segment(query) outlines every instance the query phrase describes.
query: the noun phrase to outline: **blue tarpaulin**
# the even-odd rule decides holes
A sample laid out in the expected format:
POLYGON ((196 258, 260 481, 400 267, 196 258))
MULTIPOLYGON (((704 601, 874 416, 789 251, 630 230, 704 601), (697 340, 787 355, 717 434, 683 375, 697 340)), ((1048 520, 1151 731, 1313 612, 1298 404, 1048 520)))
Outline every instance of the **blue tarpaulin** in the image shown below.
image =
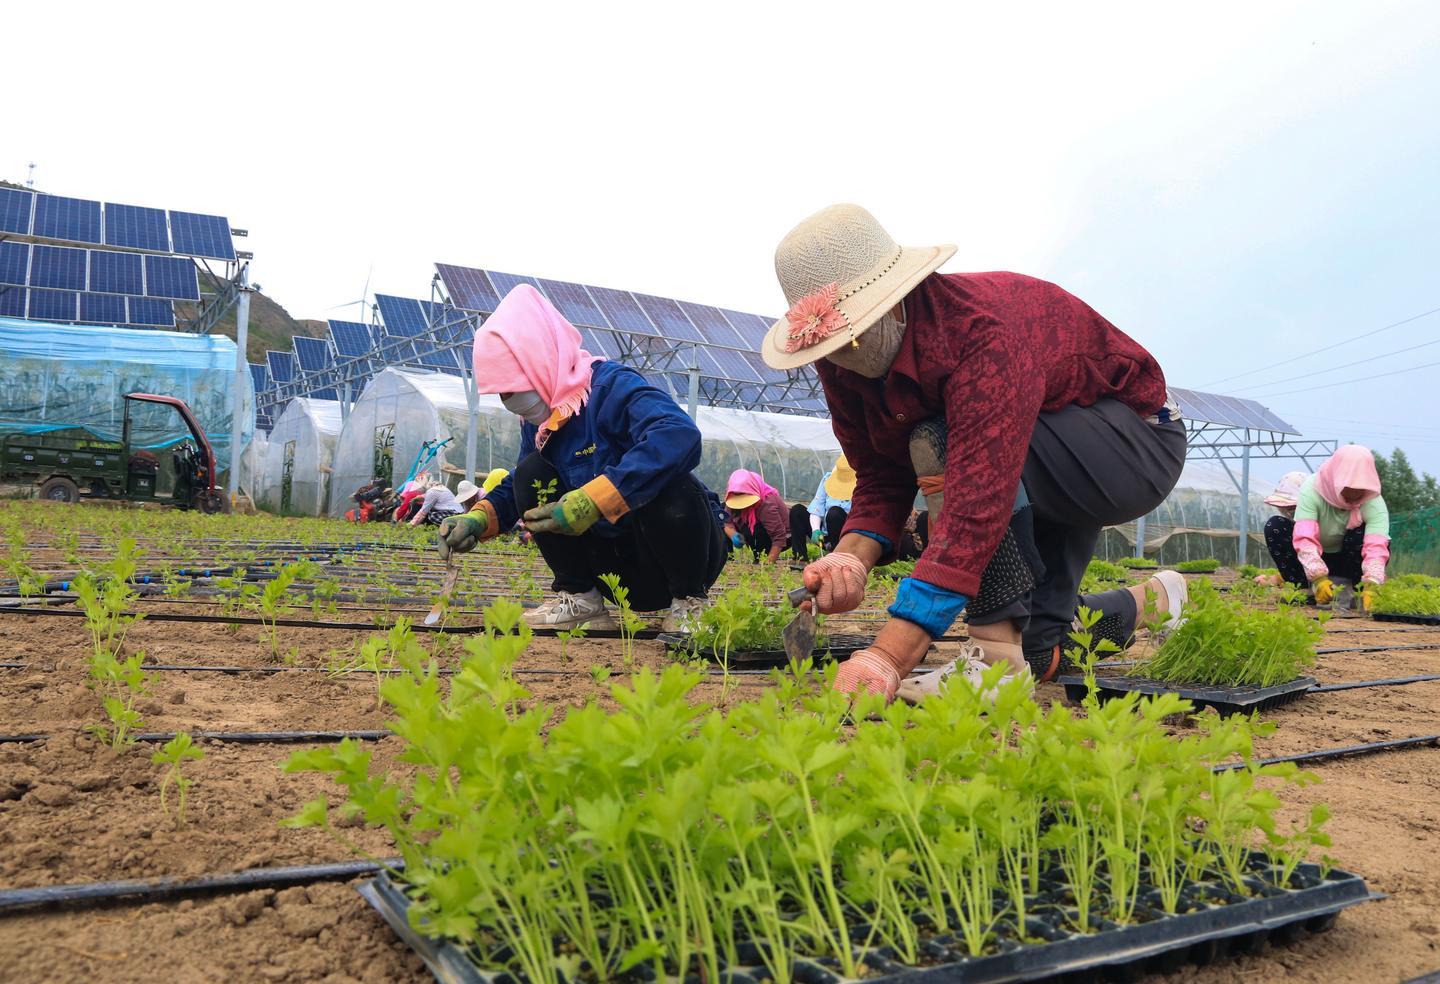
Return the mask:
MULTIPOLYGON (((188 404, 213 445, 221 471, 228 469, 235 385, 243 386, 243 440, 248 442, 254 430, 254 394, 249 372, 236 375, 236 342, 224 336, 55 324, 0 318, 0 432, 36 432, 80 426, 107 440, 121 439, 125 393, 142 392, 180 397, 188 404)), ((137 447, 164 448, 189 436, 177 415, 150 408, 132 413, 132 441, 137 447)))

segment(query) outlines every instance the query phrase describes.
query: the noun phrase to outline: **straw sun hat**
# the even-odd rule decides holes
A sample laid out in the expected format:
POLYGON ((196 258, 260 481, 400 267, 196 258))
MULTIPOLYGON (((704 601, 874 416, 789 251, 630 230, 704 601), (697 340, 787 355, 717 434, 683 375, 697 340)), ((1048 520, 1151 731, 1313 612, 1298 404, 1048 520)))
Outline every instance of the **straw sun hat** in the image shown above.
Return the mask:
POLYGON ((857 480, 857 476, 854 470, 849 464, 847 458, 842 454, 838 458, 829 476, 824 483, 825 491, 829 497, 839 500, 848 500, 852 498, 857 480))
POLYGON ((770 329, 762 347, 762 357, 770 367, 783 370, 804 366, 852 342, 955 253, 956 246, 899 247, 868 211, 853 204, 837 204, 806 218, 782 239, 775 256, 776 274, 791 310, 770 329))

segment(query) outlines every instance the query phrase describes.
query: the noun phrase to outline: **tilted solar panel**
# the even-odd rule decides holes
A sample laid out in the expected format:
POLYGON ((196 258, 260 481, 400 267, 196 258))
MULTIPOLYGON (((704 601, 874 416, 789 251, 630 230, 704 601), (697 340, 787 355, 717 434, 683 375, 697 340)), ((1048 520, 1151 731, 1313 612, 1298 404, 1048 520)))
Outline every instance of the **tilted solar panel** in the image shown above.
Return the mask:
POLYGON ((155 327, 173 327, 175 323, 173 301, 151 298, 127 297, 129 320, 131 324, 155 327))
POLYGON ((31 289, 29 293, 29 304, 26 317, 36 320, 75 322, 78 317, 78 294, 74 292, 53 290, 31 289))
POLYGON ((589 292, 604 314, 612 327, 624 331, 656 335, 661 334, 629 292, 599 287, 590 287, 589 292))
POLYGON ((436 263, 436 268, 452 302, 457 306, 466 310, 492 313, 501 298, 483 270, 436 263))
POLYGON ((84 249, 36 244, 33 249, 29 284, 34 287, 73 291, 85 290, 87 281, 86 264, 86 253, 84 249))
POLYGON ((390 335, 416 336, 424 334, 429 327, 417 299, 395 297, 391 295, 376 294, 375 297, 385 329, 390 335))
POLYGON ((344 357, 354 358, 368 354, 374 346, 374 340, 368 325, 361 323, 336 320, 329 320, 328 324, 337 354, 344 357))
POLYGON ((36 198, 32 234, 36 237, 74 242, 98 244, 102 242, 102 215, 100 202, 42 194, 37 194, 36 198))
POLYGON ((126 299, 121 295, 87 293, 80 293, 80 321, 93 324, 105 324, 122 325, 127 322, 126 299))
POLYGON ((293 336, 292 342, 296 359, 300 369, 307 372, 321 372, 333 365, 329 347, 324 339, 301 336, 293 336))
POLYGON ((34 193, 26 190, 0 188, 0 232, 21 235, 30 235, 34 197, 34 193))
POLYGON ((723 314, 740 335, 745 346, 755 352, 759 352, 766 334, 771 326, 771 322, 759 316, 725 309, 721 309, 723 314))
POLYGON ((169 216, 174 253, 230 261, 236 260, 228 219, 218 216, 176 211, 170 211, 169 216))
POLYGON ((523 283, 538 288, 538 282, 535 278, 490 270, 486 272, 502 300, 515 287, 523 283))
POLYGON ((24 286, 28 281, 31 246, 26 243, 6 241, 0 243, 0 285, 9 285, 24 286))
POLYGON ((266 391, 270 388, 270 379, 267 366, 255 363, 248 363, 252 380, 252 384, 256 394, 266 391))
POLYGON ((104 240, 106 244, 119 247, 167 253, 171 251, 168 225, 166 213, 163 209, 108 203, 104 204, 104 240))
POLYGON ((539 282, 541 291, 571 323, 579 327, 589 326, 599 328, 606 328, 610 326, 603 313, 583 285, 567 282, 541 279, 539 282))
POLYGON ((703 342, 707 340, 685 315, 677 302, 671 299, 644 294, 634 294, 636 301, 659 329, 662 336, 674 340, 703 342))
POLYGON ((0 316, 19 318, 25 318, 28 296, 28 291, 21 287, 13 287, 0 286, 0 316))
POLYGON ((93 292, 139 295, 144 294, 143 279, 143 258, 140 254, 91 249, 89 259, 90 275, 89 290, 93 292))
POLYGON ((197 272, 194 262, 186 257, 173 257, 146 255, 144 259, 146 279, 146 296, 189 300, 199 300, 197 272))
POLYGON ((279 385, 292 382, 294 374, 294 361, 292 353, 268 350, 266 354, 267 363, 271 378, 275 384, 279 385))
POLYGON ((680 301, 680 307, 705 336, 706 340, 716 345, 745 348, 750 348, 745 340, 730 324, 716 307, 680 301))

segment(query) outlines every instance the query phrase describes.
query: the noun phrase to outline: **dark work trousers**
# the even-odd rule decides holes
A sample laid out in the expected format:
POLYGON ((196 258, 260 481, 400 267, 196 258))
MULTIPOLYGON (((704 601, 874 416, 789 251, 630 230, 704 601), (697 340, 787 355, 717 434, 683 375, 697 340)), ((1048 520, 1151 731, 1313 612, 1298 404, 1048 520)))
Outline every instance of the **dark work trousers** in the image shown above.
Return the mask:
MULTIPOLYGON (((1308 587, 1309 582, 1293 545, 1295 520, 1277 515, 1269 519, 1264 528, 1265 542, 1276 567, 1284 580, 1298 587, 1308 587)), ((1321 554, 1331 576, 1358 583, 1362 577, 1361 556, 1365 527, 1361 526, 1347 531, 1337 552, 1321 554)))
POLYGON ((743 542, 743 547, 750 549, 757 560, 763 557, 767 557, 773 544, 773 540, 769 532, 757 518, 753 531, 745 527, 743 523, 732 520, 734 527, 741 537, 743 542))
MULTIPOLYGON (((805 505, 795 505, 790 508, 791 551, 796 558, 802 561, 809 560, 806 548, 812 534, 811 525, 811 514, 805 505)), ((823 533, 822 545, 825 552, 832 552, 836 547, 848 516, 845 510, 837 506, 831 506, 822 521, 820 528, 823 533)))
MULTIPOLYGON (((1021 543, 1021 553, 1036 567, 1033 588, 968 620, 973 624, 991 624, 1011 618, 1020 623, 1025 657, 1048 663, 1055 646, 1066 642, 1076 608, 1079 584, 1103 527, 1132 521, 1156 508, 1176 485, 1185 460, 1186 434, 1181 421, 1150 424, 1123 403, 1107 399, 1085 408, 1073 405, 1038 415, 1021 477, 1030 504, 1028 529, 1020 530, 1011 522, 1018 539, 1033 538, 1033 550, 1021 543)), ((982 579, 981 596, 988 594, 982 579)))
MULTIPOLYGON (((687 472, 670 481, 652 501, 625 514, 614 528, 618 535, 604 536, 593 529, 582 535, 534 534, 534 540, 554 576, 551 590, 582 594, 594 588, 609 596, 598 576, 614 572, 629 592, 629 603, 636 611, 654 611, 667 607, 677 597, 704 597, 721 572, 727 557, 724 537, 713 516, 704 485, 687 472)), ((557 487, 549 502, 570 491, 553 466, 538 453, 528 456, 515 470, 513 485, 521 514, 537 505, 535 481, 544 487, 554 478, 557 487)))
MULTIPOLYGON (((1128 588, 1117 588, 1103 592, 1081 595, 1078 606, 1103 613, 1092 629, 1093 643, 1097 645, 1102 640, 1109 640, 1123 650, 1132 644, 1140 613, 1135 599, 1128 588)), ((1061 649, 1066 648, 1069 639, 1061 639, 1061 649)))
POLYGON ((902 530, 901 537, 901 542, 897 549, 897 559, 904 561, 917 561, 928 544, 928 533, 929 511, 920 511, 916 516, 914 523, 914 531, 902 530))

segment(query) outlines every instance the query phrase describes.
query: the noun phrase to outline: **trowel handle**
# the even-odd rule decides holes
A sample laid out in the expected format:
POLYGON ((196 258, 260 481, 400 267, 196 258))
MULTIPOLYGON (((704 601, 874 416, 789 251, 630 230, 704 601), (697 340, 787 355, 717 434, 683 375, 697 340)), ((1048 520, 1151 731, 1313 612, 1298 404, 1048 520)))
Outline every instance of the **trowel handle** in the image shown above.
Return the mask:
POLYGON ((801 587, 791 590, 787 595, 787 599, 792 607, 797 607, 807 600, 813 599, 814 595, 808 588, 801 587))

